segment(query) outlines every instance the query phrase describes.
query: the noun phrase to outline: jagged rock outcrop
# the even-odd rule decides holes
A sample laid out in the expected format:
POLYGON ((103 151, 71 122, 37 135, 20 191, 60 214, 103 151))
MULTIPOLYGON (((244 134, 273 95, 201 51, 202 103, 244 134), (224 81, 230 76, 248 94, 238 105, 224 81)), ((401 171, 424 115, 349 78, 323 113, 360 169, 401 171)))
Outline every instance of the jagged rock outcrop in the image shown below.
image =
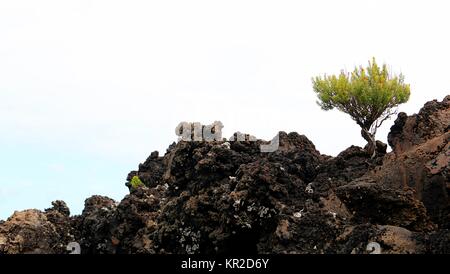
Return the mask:
POLYGON ((14 213, 10 218, 0 225, 0 254, 57 254, 66 253, 66 247, 68 243, 75 241, 74 228, 70 225, 71 221, 69 215, 70 213, 66 205, 63 201, 55 201, 52 208, 48 209, 44 212, 34 209, 27 210, 14 213))
POLYGON ((112 217, 116 211, 117 203, 108 197, 95 195, 85 200, 85 207, 81 215, 74 218, 73 225, 76 229, 77 233, 77 241, 80 245, 83 253, 108 253, 112 249, 113 241, 111 241, 109 237, 110 231, 113 226, 112 222, 112 217))
POLYGON ((388 135, 388 142, 389 144, 397 154, 407 151, 415 146, 425 143, 429 140, 449 132, 450 130, 450 95, 447 95, 441 102, 434 100, 426 103, 418 113, 407 117, 406 113, 399 113, 397 118, 388 135))
POLYGON ((416 198, 423 202, 431 219, 442 228, 450 229, 450 149, 450 95, 441 102, 433 101, 426 103, 419 113, 411 116, 400 113, 388 136, 389 143, 393 150, 384 160, 383 166, 373 171, 372 176, 380 183, 399 188, 413 188, 416 198))
POLYGON ((388 138, 393 151, 386 154, 386 145, 378 141, 376 158, 372 158, 363 148, 352 146, 335 157, 320 154, 308 137, 294 133, 279 132, 279 148, 275 152, 262 153, 259 146, 267 142, 250 138, 237 139, 238 132, 232 140, 198 141, 180 141, 171 145, 163 157, 154 151, 146 161, 128 175, 127 181, 137 175, 145 186, 134 188, 127 182, 130 192, 120 203, 106 197, 94 196, 86 200, 82 215, 70 217, 68 207, 61 201, 54 202, 52 208, 42 212, 35 210, 18 212, 0 225, 0 253, 67 253, 65 246, 73 240, 80 244, 82 253, 218 254, 228 253, 239 254, 272 253, 446 253, 450 253, 449 202, 449 127, 450 95, 441 102, 428 102, 418 114, 410 116, 400 112, 388 138))

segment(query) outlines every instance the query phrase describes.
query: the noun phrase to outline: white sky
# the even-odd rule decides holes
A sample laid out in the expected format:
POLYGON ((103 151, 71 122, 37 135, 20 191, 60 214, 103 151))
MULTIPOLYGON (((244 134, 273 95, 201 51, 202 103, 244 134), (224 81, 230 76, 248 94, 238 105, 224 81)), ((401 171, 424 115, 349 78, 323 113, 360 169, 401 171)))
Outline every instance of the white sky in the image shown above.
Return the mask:
MULTIPOLYGON (((373 55, 380 62, 387 62, 395 72, 402 72, 411 85, 412 95, 410 101, 399 109, 410 114, 418 111, 425 102, 432 99, 441 99, 449 93, 450 80, 448 67, 450 63, 449 1, 261 1, 128 1, 40 1, 0 0, 0 160, 7 161, 12 156, 1 152, 3 148, 14 146, 49 147, 63 153, 84 153, 105 159, 103 164, 120 159, 128 159, 126 170, 134 169, 154 150, 164 151, 175 138, 174 130, 179 121, 199 121, 206 124, 218 120, 223 121, 225 137, 239 130, 269 140, 280 130, 296 131, 309 137, 322 153, 335 155, 352 144, 364 146, 358 127, 349 117, 336 111, 324 112, 315 103, 315 95, 311 87, 311 76, 327 73, 337 73, 343 68, 350 70, 356 65, 365 64, 373 55)), ((75 163, 63 158, 50 167, 48 173, 70 167, 75 163)), ((377 134, 378 139, 385 141, 392 119, 377 134)), ((0 197, 8 182, 0 176, 0 197)), ((117 196, 99 183, 98 191, 117 196)), ((116 179, 121 184, 125 176, 116 179)), ((29 157, 24 151, 20 158, 29 157)), ((8 173, 0 167, 0 173, 8 173)), ((78 197, 81 203, 85 197, 78 197)))

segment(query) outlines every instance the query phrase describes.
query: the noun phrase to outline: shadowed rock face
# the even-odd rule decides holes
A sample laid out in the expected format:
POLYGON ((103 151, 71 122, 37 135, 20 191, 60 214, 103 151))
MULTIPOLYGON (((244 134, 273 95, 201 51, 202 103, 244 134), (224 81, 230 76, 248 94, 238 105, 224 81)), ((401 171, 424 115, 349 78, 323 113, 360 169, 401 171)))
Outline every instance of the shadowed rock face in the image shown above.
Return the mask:
POLYGON ((449 202, 450 186, 450 173, 449 169, 450 163, 450 96, 447 96, 442 102, 432 101, 425 104, 418 114, 410 116, 400 113, 388 136, 389 144, 393 147, 393 152, 385 158, 383 165, 379 170, 375 170, 372 175, 378 182, 397 188, 412 188, 417 199, 423 202, 429 215, 436 224, 443 228, 450 229, 450 206, 449 202))
POLYGON ((450 94, 444 98, 442 102, 435 100, 426 103, 419 113, 409 116, 404 113, 399 113, 398 117, 394 123, 388 136, 388 143, 397 154, 404 152, 418 145, 425 143, 431 139, 440 136, 449 132, 450 128, 450 94))
POLYGON ((307 137, 298 134, 279 132, 280 148, 272 153, 261 153, 259 147, 263 140, 251 141, 178 142, 171 145, 163 157, 154 151, 137 171, 130 172, 127 181, 137 175, 146 187, 130 188, 130 193, 119 203, 102 196, 94 196, 86 200, 82 215, 70 217, 69 210, 62 201, 53 202, 53 207, 43 212, 32 210, 17 212, 5 222, 0 222, 0 253, 67 253, 66 244, 74 241, 80 244, 82 253, 145 253, 156 254, 167 253, 196 254, 317 253, 450 253, 449 208, 449 96, 441 102, 435 101, 427 103, 419 113, 413 116, 399 115, 389 135, 389 142, 394 151, 386 154, 386 146, 379 141, 377 157, 373 159, 360 147, 352 146, 335 157, 321 155, 307 137), (366 249, 369 243, 379 246, 381 250, 366 249))

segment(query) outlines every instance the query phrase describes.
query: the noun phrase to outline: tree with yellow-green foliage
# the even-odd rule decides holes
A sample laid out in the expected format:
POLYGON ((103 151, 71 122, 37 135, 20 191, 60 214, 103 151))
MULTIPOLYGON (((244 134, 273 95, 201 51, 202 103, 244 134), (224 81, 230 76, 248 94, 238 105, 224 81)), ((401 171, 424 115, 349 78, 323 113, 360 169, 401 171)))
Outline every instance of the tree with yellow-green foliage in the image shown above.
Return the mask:
POLYGON ((368 151, 374 158, 376 151, 376 143, 375 136, 377 129, 381 126, 383 122, 396 113, 397 106, 408 101, 410 94, 410 85, 405 83, 403 74, 395 75, 391 74, 386 65, 378 66, 374 57, 365 68, 361 66, 355 68, 353 72, 349 73, 342 71, 338 76, 334 75, 330 76, 325 75, 313 78, 313 88, 318 97, 318 104, 325 110, 330 110, 335 108, 350 115, 353 120, 361 127, 361 135, 368 143, 368 151))
POLYGON ((133 176, 131 181, 130 184, 132 188, 136 189, 136 188, 145 186, 143 182, 142 182, 138 176, 133 176))

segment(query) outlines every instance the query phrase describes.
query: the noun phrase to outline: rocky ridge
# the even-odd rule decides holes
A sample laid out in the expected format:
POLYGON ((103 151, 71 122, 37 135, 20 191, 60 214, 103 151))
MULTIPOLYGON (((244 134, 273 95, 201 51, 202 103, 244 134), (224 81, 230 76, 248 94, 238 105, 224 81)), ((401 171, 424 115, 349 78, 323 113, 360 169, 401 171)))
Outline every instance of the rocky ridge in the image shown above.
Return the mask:
POLYGON ((68 253, 67 245, 72 242, 79 244, 82 253, 109 254, 130 253, 171 254, 247 254, 276 253, 281 254, 328 253, 367 253, 376 252, 369 248, 371 244, 378 245, 381 253, 450 253, 450 183, 449 176, 450 148, 450 95, 440 101, 427 102, 419 113, 411 116, 400 113, 390 131, 388 141, 393 151, 386 154, 386 145, 378 141, 377 157, 372 159, 363 148, 352 146, 334 157, 321 154, 306 136, 295 133, 279 132, 279 149, 271 153, 261 153, 259 147, 263 140, 196 142, 180 141, 171 145, 163 157, 154 151, 146 161, 128 175, 127 181, 137 175, 146 186, 131 189, 120 203, 101 195, 87 198, 82 215, 72 216, 64 201, 56 201, 46 211, 32 210, 16 212, 7 220, 0 223, 0 254, 19 253, 68 253))

